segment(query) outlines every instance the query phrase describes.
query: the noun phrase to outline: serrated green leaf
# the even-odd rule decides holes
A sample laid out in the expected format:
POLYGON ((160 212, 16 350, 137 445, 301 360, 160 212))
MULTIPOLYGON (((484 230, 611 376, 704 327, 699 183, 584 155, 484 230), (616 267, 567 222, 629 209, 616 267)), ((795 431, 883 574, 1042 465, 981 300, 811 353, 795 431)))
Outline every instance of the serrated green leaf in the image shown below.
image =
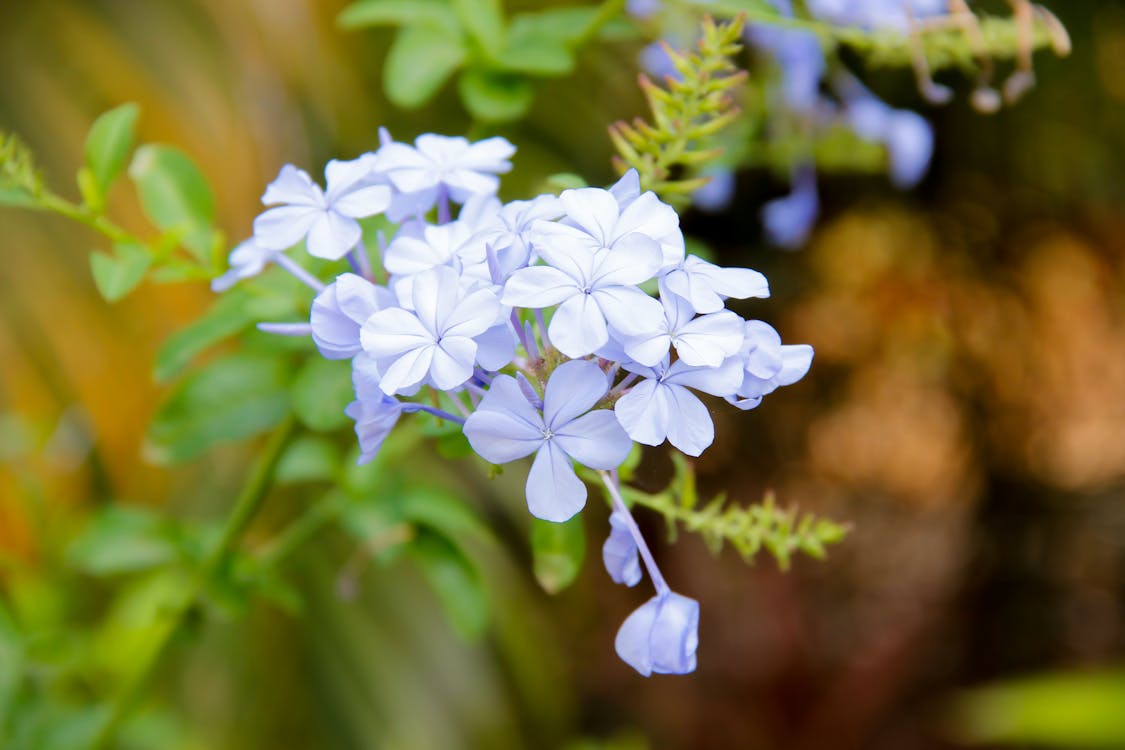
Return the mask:
POLYGON ((536 578, 544 590, 551 594, 556 594, 568 587, 574 581, 581 569, 586 550, 585 530, 580 514, 563 523, 554 523, 533 518, 531 530, 531 546, 533 554, 533 569, 536 578))
POLYGON ((493 51, 503 49, 505 45, 505 36, 506 32, 504 15, 500 0, 452 0, 453 9, 462 26, 467 30, 470 36, 487 56, 493 51))
POLYGON ((93 515, 80 533, 67 548, 67 560, 69 565, 81 571, 95 575, 105 575, 139 571, 167 563, 176 558, 177 548, 174 539, 174 530, 170 523, 149 510, 137 507, 111 506, 93 515))
POLYGON ((469 113, 479 120, 487 122, 507 122, 521 118, 528 110, 534 97, 534 90, 530 83, 522 76, 479 69, 471 69, 466 71, 459 77, 458 88, 462 101, 469 113))
POLYGON ((293 410, 300 421, 311 430, 325 432, 338 429, 351 423, 344 411, 348 404, 356 398, 352 383, 350 362, 317 357, 309 360, 301 370, 292 387, 293 410))
POLYGON ((88 133, 85 145, 86 163, 89 169, 98 200, 97 205, 100 206, 112 183, 121 173, 125 166, 134 141, 135 125, 139 112, 139 106, 131 103, 122 105, 104 113, 95 120, 88 133))
POLYGON ((487 595, 478 571, 462 551, 447 539, 430 531, 421 531, 408 548, 409 557, 419 568, 441 603, 455 630, 465 638, 474 638, 482 634, 489 620, 489 605, 487 595))
POLYGON ((337 18, 337 22, 342 28, 349 29, 388 25, 406 26, 411 25, 424 25, 441 27, 456 35, 459 27, 448 0, 361 0, 351 4, 342 11, 337 18))
POLYGON ((145 447, 146 458, 155 463, 170 464, 194 458, 218 443, 237 441, 265 431, 281 422, 290 411, 289 392, 290 364, 283 358, 246 353, 228 356, 210 363, 181 382, 159 409, 148 429, 145 447))
POLYGON ((138 148, 129 167, 129 175, 136 186, 145 215, 161 230, 182 232, 184 246, 189 249, 194 257, 210 266, 215 239, 212 227, 215 211, 214 196, 204 175, 187 155, 173 147, 156 144, 148 144, 138 148))
POLYGON ((439 26, 408 26, 399 32, 391 46, 383 69, 384 89, 387 96, 396 106, 408 109, 417 108, 429 102, 456 71, 463 65, 467 54, 461 36, 439 26))
POLYGON ((90 256, 91 270, 95 284, 103 298, 110 302, 115 302, 125 297, 143 280, 152 260, 148 250, 142 245, 126 242, 115 243, 113 255, 100 252, 92 252, 90 256))

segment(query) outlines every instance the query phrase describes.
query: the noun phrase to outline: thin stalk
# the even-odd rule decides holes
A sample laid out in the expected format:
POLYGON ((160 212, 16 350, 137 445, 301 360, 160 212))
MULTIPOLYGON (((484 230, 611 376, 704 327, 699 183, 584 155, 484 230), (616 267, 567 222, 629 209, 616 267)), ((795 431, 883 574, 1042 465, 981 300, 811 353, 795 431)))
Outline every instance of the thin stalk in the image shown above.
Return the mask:
POLYGON ((110 746, 119 729, 162 660, 185 617, 198 603, 209 581, 228 565, 236 545, 261 508, 271 486, 277 465, 283 452, 295 430, 295 421, 288 417, 275 431, 267 443, 225 523, 218 541, 201 568, 198 578, 179 606, 171 610, 154 648, 138 670, 131 675, 118 693, 104 721, 89 746, 89 750, 104 750, 110 746))
POLYGON ((616 478, 607 471, 601 470, 598 473, 606 487, 613 501, 614 510, 621 514, 636 545, 658 595, 662 596, 669 593, 670 589, 659 569, 644 538, 623 499, 618 488, 616 478))

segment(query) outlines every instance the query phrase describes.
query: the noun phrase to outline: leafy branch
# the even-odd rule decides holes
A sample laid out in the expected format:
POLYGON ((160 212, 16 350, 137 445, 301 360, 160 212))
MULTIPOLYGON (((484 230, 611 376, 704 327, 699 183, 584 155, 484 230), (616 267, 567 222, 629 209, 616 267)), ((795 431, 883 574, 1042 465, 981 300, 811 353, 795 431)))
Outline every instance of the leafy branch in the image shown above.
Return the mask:
POLYGON ((91 270, 99 292, 107 301, 119 301, 150 275, 158 281, 200 280, 213 276, 226 239, 214 226, 215 202, 210 187, 196 165, 178 149, 158 144, 144 144, 134 151, 135 123, 139 110, 135 104, 125 104, 103 114, 92 125, 85 143, 86 159, 76 178, 82 202, 70 201, 50 189, 43 180, 31 152, 18 136, 0 131, 0 206, 49 211, 91 228, 112 242, 112 251, 90 253, 91 270), (144 213, 161 234, 146 240, 121 227, 106 215, 108 193, 118 179, 126 172, 134 185, 144 213))
POLYGON ((701 166, 717 157, 722 149, 707 146, 709 140, 738 117, 740 110, 734 100, 733 91, 744 82, 747 74, 736 67, 730 58, 741 50, 742 16, 721 26, 708 15, 703 20, 700 43, 696 52, 664 48, 679 78, 666 78, 664 89, 642 74, 638 80, 652 113, 652 123, 637 117, 632 123, 620 121, 610 126, 609 133, 618 154, 613 160, 620 174, 633 167, 639 173, 642 189, 654 191, 673 204, 684 204, 690 194, 707 183, 708 179, 697 174, 701 166))
POLYGON ((744 507, 728 505, 724 495, 719 495, 701 507, 693 470, 687 460, 678 454, 672 454, 676 470, 675 478, 668 489, 660 493, 648 493, 623 485, 621 491, 627 502, 653 510, 664 517, 673 542, 681 526, 686 532, 699 534, 712 552, 717 555, 726 543, 732 546, 747 562, 751 562, 763 548, 773 556, 783 570, 788 568, 794 554, 800 552, 816 559, 824 559, 827 546, 841 542, 850 530, 848 526, 790 508, 780 508, 771 492, 761 504, 744 507))

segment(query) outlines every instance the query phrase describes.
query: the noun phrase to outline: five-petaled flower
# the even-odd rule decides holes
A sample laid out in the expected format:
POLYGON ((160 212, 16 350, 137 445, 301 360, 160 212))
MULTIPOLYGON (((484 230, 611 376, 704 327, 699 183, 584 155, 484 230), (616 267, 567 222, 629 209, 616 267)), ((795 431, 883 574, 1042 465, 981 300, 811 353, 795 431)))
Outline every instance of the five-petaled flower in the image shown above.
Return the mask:
POLYGON ((631 449, 631 442, 610 410, 591 410, 605 395, 609 387, 606 375, 593 361, 576 360, 560 365, 551 376, 545 388, 542 413, 534 407, 513 377, 502 374, 496 378, 474 413, 465 421, 464 432, 474 450, 488 461, 501 465, 536 453, 526 484, 527 502, 531 513, 542 520, 565 522, 583 508, 587 497, 586 488, 573 470, 572 459, 590 468, 611 469, 621 465, 631 449))

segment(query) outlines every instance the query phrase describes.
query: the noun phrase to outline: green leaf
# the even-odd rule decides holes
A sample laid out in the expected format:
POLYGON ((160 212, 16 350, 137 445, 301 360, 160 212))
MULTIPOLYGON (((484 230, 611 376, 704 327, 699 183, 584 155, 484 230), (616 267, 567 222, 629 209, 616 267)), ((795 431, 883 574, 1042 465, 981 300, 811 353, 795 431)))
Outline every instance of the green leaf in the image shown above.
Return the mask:
POLYGON ((1022 746, 1047 746, 1063 748, 1125 748, 1125 724, 1122 720, 1122 709, 1125 704, 1125 671, 1104 671, 1100 672, 1043 675, 1004 682, 968 691, 962 694, 954 704, 953 721, 958 738, 966 743, 996 745, 1012 742, 1022 746))
POLYGON ((432 532, 421 531, 408 548, 409 556, 416 563, 429 584, 433 589, 457 632, 465 638, 474 638, 482 634, 488 622, 489 612, 488 598, 478 571, 460 549, 455 546, 447 539, 432 532))
POLYGON ((115 302, 125 297, 143 280, 152 260, 148 250, 143 245, 129 242, 119 242, 114 245, 114 251, 112 255, 100 252, 93 252, 90 256, 91 268, 95 284, 103 298, 110 302, 115 302))
POLYGON ((531 544, 533 555, 533 568, 535 577, 545 591, 551 594, 556 594, 568 587, 574 581, 581 569, 586 550, 585 531, 580 514, 563 523, 555 523, 533 518, 531 530, 531 544))
POLYGON ((292 484, 304 482, 331 481, 336 478, 341 466, 341 458, 338 450, 332 442, 324 437, 312 435, 303 435, 292 442, 285 451, 280 460, 276 472, 276 478, 279 484, 292 484))
POLYGON ((211 346, 244 330, 253 324, 254 318, 246 309, 246 295, 238 289, 227 292, 199 319, 171 336, 160 348, 155 359, 154 376, 157 381, 166 381, 178 375, 193 361, 196 356, 211 346))
POLYGON ((452 34, 458 34, 458 27, 448 0, 361 0, 346 7, 337 18, 338 25, 346 29, 353 29, 385 25, 408 26, 426 25, 440 27, 447 30, 452 34))
POLYGON ((122 105, 106 112, 97 118, 91 127, 85 143, 86 163, 89 169, 100 205, 113 182, 121 173, 124 168, 135 137, 135 125, 139 112, 139 106, 131 103, 122 105))
POLYGON ((573 71, 575 64, 574 58, 565 40, 555 35, 532 28, 514 27, 508 37, 508 42, 502 53, 495 58, 498 67, 505 70, 540 76, 560 76, 568 74, 573 71))
POLYGON ((168 464, 188 460, 201 454, 217 443, 241 440, 267 430, 280 422, 289 411, 288 383, 290 368, 288 361, 275 357, 244 353, 229 356, 215 361, 184 379, 160 408, 149 427, 145 447, 146 458, 155 463, 168 464))
POLYGON ((459 79, 458 88, 463 103, 471 115, 480 120, 487 122, 505 122, 519 119, 526 113, 532 102, 534 95, 533 88, 527 80, 521 76, 478 69, 471 69, 464 72, 459 79))
POLYGON ((316 357, 309 360, 301 370, 292 387, 293 410, 300 421, 312 430, 325 432, 339 429, 352 421, 343 411, 355 397, 351 376, 350 361, 332 360, 316 357))
POLYGON ((176 558, 177 549, 171 524, 148 510, 136 507, 111 506, 95 514, 67 550, 67 561, 73 568, 95 575, 105 575, 143 570, 164 564, 176 558))
POLYGON ((513 16, 509 30, 511 37, 522 36, 546 36, 568 45, 576 41, 584 35, 597 16, 599 11, 597 7, 569 7, 567 8, 551 8, 534 12, 521 13, 513 16))
POLYGON ((420 107, 432 99, 453 74, 463 65, 467 55, 461 36, 437 26, 409 26, 400 31, 391 46, 383 70, 385 93, 392 103, 403 108, 410 109, 420 107))
POLYGON ((203 174, 186 154, 169 146, 148 144, 137 149, 129 169, 129 175, 135 184, 145 214, 159 229, 183 232, 183 243, 197 259, 206 264, 210 264, 215 241, 212 225, 215 213, 215 200, 209 184, 203 174))
POLYGON ((484 52, 487 57, 491 51, 502 49, 505 44, 505 20, 500 0, 453 0, 454 11, 463 26, 484 52))
POLYGON ((431 529, 453 539, 465 539, 472 537, 483 539, 491 539, 491 535, 487 526, 483 523, 474 510, 465 500, 442 490, 424 487, 418 487, 397 497, 396 509, 401 518, 431 529))

